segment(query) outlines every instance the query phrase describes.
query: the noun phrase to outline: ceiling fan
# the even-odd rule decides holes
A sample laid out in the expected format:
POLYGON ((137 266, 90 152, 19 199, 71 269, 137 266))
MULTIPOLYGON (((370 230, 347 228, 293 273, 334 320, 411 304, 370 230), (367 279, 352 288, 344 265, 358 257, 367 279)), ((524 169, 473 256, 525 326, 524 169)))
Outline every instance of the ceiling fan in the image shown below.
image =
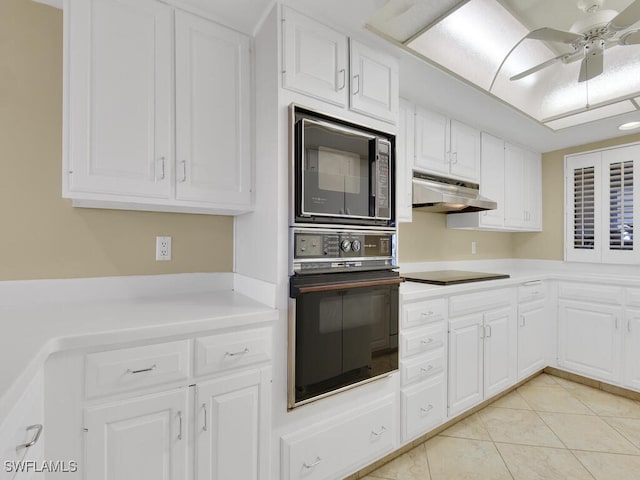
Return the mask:
POLYGON ((582 58, 578 82, 583 82, 591 79, 603 73, 604 69, 603 56, 605 49, 616 46, 640 45, 640 29, 626 30, 640 20, 640 0, 636 0, 620 13, 614 10, 599 10, 604 0, 580 0, 577 7, 589 15, 572 26, 569 31, 558 30, 553 28, 545 27, 531 31, 524 38, 567 44, 572 46, 575 51, 560 55, 511 77, 511 81, 519 80, 551 65, 558 62, 567 64, 582 58))

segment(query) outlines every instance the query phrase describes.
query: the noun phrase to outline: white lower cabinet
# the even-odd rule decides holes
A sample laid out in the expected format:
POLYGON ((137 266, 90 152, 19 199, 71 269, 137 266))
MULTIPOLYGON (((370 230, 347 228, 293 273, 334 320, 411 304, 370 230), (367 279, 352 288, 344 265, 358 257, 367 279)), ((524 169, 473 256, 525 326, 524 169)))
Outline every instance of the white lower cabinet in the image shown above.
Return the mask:
POLYGON ((389 395, 379 401, 339 415, 327 422, 312 425, 304 430, 282 437, 281 443, 282 461, 282 480, 319 480, 340 479, 392 451, 395 447, 394 442, 397 422, 396 417, 395 396, 389 395))
POLYGON ((492 290, 490 296, 485 292, 458 296, 450 298, 450 315, 455 311, 479 311, 459 317, 450 317, 449 324, 448 400, 448 416, 452 417, 485 399, 504 390, 515 383, 517 374, 516 369, 517 354, 516 311, 513 289, 492 290), (489 297, 494 299, 493 305, 486 301, 489 297))
POLYGON ((518 380, 524 379, 545 367, 547 362, 546 357, 545 345, 548 343, 546 339, 550 332, 547 321, 548 315, 548 311, 546 301, 542 300, 519 305, 518 313, 518 343, 517 347, 518 357, 518 380))
POLYGON ((620 366, 622 346, 621 326, 623 319, 623 309, 619 306, 580 302, 560 299, 558 307, 559 335, 559 355, 558 362, 560 367, 596 378, 616 383, 620 378, 620 366))
POLYGON ((267 479, 269 451, 264 446, 268 444, 270 393, 271 395, 269 368, 245 372, 201 383, 196 386, 196 426, 195 430, 196 444, 196 478, 211 480, 242 479, 250 480, 267 479))
POLYGON ((190 433, 190 413, 187 387, 170 391, 89 408, 85 412, 86 448, 86 478, 96 480, 134 479, 141 480, 181 480, 187 478, 188 441, 190 433))
POLYGON ((624 333, 624 348, 625 356, 623 378, 623 382, 625 386, 632 388, 636 390, 640 390, 640 310, 636 309, 628 309, 625 313, 625 320, 626 330, 624 333))
POLYGON ((401 415, 402 437, 403 441, 413 438, 425 433, 443 423, 445 419, 446 405, 446 377, 440 374, 417 385, 402 390, 401 395, 401 415))

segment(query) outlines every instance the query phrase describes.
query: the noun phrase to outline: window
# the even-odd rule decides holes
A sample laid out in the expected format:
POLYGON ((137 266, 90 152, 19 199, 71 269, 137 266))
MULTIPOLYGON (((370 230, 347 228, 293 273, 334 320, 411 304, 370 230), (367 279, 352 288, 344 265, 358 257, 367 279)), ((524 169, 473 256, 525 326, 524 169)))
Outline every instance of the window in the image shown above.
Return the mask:
POLYGON ((613 149, 568 156, 565 159, 566 218, 565 223, 565 260, 572 261, 614 263, 640 263, 640 250, 634 241, 634 224, 638 222, 634 205, 635 192, 640 192, 640 188, 634 175, 640 164, 640 145, 631 145, 613 149))

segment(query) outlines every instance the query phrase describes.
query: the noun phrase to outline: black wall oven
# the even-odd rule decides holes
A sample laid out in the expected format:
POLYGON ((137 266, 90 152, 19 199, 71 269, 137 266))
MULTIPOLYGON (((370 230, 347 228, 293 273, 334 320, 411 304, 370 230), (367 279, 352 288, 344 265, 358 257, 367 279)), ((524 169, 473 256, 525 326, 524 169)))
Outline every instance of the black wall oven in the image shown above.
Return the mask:
POLYGON ((390 269, 395 266, 396 236, 395 232, 315 229, 292 229, 291 235, 292 275, 290 279, 289 332, 289 380, 288 403, 289 409, 389 374, 398 369, 398 292, 401 279, 398 273, 390 269))
POLYGON ((387 227, 395 227, 395 179, 394 164, 395 136, 387 134, 298 107, 293 105, 290 112, 292 125, 292 164, 293 195, 292 204, 293 224, 330 224, 387 227))

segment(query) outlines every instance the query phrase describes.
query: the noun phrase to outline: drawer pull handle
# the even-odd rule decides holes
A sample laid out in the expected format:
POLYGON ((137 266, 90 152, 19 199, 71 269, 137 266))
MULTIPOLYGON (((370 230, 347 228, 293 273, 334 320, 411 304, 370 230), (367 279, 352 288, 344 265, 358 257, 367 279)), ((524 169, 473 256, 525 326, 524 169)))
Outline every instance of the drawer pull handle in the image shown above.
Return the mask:
POLYGON ((421 313, 421 317, 425 318, 434 315, 434 312, 432 311, 428 311, 430 312, 423 312, 421 313))
POLYGON ((145 369, 135 370, 127 369, 127 374, 136 374, 148 372, 155 370, 157 367, 157 365, 155 364, 150 367, 145 369))
POLYGON ((15 448, 17 452, 24 448, 29 448, 36 444, 39 439, 43 429, 43 424, 35 424, 27 427, 26 430, 28 432, 33 430, 37 430, 32 440, 27 443, 19 445, 15 448))
POLYGON ((205 402, 204 404, 203 402, 202 407, 204 411, 204 418, 203 427, 203 431, 207 431, 207 423, 208 425, 207 418, 207 406, 205 402))
POLYGON ((432 404, 430 404, 425 408, 420 408, 420 410, 423 414, 427 414, 434 408, 432 404))
POLYGON ((322 460, 319 456, 317 456, 315 462, 310 464, 308 464, 305 462, 303 462, 303 468, 307 469, 311 469, 320 464, 322 460))
POLYGON ((250 349, 246 348, 244 350, 237 352, 228 352, 228 350, 225 354, 225 356, 233 357, 243 355, 249 352, 249 350, 250 349))
POLYGON ((372 436, 378 437, 379 436, 383 434, 386 430, 387 429, 383 426, 381 426, 379 432, 371 431, 372 436))
POLYGON ((433 338, 429 338, 426 340, 421 340, 421 344, 423 345, 427 345, 433 343, 433 338))
POLYGON ((183 434, 182 435, 183 429, 183 422, 182 415, 181 411, 178 411, 179 427, 178 440, 182 440, 183 434))
POLYGON ((423 368, 420 369, 422 374, 426 374, 432 370, 433 370, 434 367, 432 365, 428 365, 427 369, 423 368))

